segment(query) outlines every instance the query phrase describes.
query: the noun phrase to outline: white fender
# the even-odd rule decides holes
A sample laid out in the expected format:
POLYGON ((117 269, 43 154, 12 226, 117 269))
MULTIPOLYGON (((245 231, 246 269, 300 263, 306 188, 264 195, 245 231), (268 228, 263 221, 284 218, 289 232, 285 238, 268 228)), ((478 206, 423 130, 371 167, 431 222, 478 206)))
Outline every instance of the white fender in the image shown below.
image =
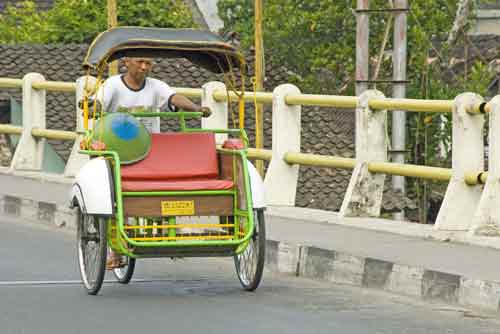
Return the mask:
POLYGON ((108 162, 102 157, 92 159, 83 166, 78 173, 75 178, 71 192, 71 206, 74 207, 77 203, 82 211, 87 214, 106 215, 113 215, 114 187, 111 170, 108 162))
POLYGON ((250 180, 251 192, 252 194, 253 208, 264 208, 266 207, 264 183, 260 175, 256 169, 251 162, 247 160, 247 167, 250 180))

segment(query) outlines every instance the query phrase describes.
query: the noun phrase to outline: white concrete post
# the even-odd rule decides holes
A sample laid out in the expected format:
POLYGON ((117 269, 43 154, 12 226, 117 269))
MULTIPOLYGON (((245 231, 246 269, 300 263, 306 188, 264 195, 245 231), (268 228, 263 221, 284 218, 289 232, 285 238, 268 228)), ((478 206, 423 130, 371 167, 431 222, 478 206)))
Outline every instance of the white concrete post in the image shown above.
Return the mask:
POLYGON ((368 102, 372 99, 385 99, 384 95, 380 92, 375 90, 368 90, 360 95, 358 107, 356 110, 357 115, 356 122, 356 165, 354 170, 339 213, 343 217, 354 216, 377 217, 380 215, 385 177, 385 174, 373 174, 369 172, 367 163, 373 161, 383 162, 387 161, 387 110, 370 110, 368 102))
POLYGON ((23 131, 12 160, 11 169, 18 170, 24 170, 41 171, 42 169, 44 147, 45 139, 39 139, 32 136, 31 132, 34 127, 45 129, 46 123, 46 91, 33 89, 32 84, 35 82, 41 82, 45 81, 44 77, 40 74, 36 73, 28 73, 23 77, 22 98, 22 121, 23 131))
POLYGON ((500 236, 500 207, 499 203, 500 195, 500 94, 489 102, 491 110, 489 114, 489 143, 488 166, 488 177, 481 196, 478 207, 475 214, 470 231, 470 235, 495 236, 500 236))
MULTIPOLYGON (((78 105, 80 100, 82 100, 86 89, 90 92, 94 92, 97 80, 94 76, 82 76, 76 80, 76 98, 75 102, 76 118, 76 132, 85 132, 84 125, 83 110, 78 105)), ((65 177, 74 177, 85 163, 89 161, 89 156, 77 152, 80 150, 80 141, 84 138, 81 133, 76 139, 73 145, 71 153, 66 165, 64 173, 65 177)), ((89 113, 93 112, 93 108, 90 108, 89 113)), ((90 121, 88 126, 91 126, 90 121)))
POLYGON ((284 84, 275 88, 273 92, 272 119, 272 159, 267 170, 264 182, 266 189, 266 194, 267 204, 272 205, 295 206, 295 201, 299 169, 299 165, 289 165, 284 160, 285 153, 290 152, 300 152, 301 130, 301 105, 286 105, 285 98, 287 95, 300 94, 300 90, 296 86, 289 84, 284 84))
MULTIPOLYGON (((219 82, 209 82, 202 86, 203 90, 202 93, 201 104, 203 107, 207 107, 211 109, 212 113, 210 117, 206 118, 202 118, 202 128, 207 129, 228 129, 228 106, 226 101, 216 102, 212 94, 217 90, 226 91, 226 87, 223 83, 219 82)), ((227 134, 216 134, 216 144, 222 144, 228 138, 227 134)))
POLYGON ((472 220, 480 199, 482 187, 465 185, 464 177, 466 172, 477 171, 482 171, 484 168, 484 147, 483 138, 484 116, 479 114, 471 114, 467 111, 470 110, 477 104, 483 102, 482 96, 472 93, 465 93, 456 97, 453 104, 452 150, 452 176, 450 181, 442 204, 435 225, 435 229, 442 230, 451 230, 464 231, 469 230, 472 220))

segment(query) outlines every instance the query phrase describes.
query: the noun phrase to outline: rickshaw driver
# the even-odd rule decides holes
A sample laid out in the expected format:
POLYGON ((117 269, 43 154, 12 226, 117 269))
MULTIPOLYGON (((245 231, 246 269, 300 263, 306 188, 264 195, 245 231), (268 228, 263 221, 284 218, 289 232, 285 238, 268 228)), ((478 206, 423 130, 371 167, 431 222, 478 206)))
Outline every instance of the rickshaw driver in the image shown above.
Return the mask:
MULTIPOLYGON (((148 58, 133 58, 124 58, 124 63, 127 69, 125 74, 116 75, 108 78, 100 88, 97 94, 97 99, 103 107, 105 112, 115 112, 120 111, 124 108, 128 111, 138 111, 137 108, 143 108, 163 111, 167 110, 172 111, 179 109, 195 112, 202 112, 203 117, 208 117, 211 113, 210 109, 206 107, 202 107, 194 103, 185 96, 178 94, 169 86, 164 82, 160 80, 148 77, 148 75, 153 65, 152 59, 148 58)), ((123 266, 122 257, 109 249, 109 256, 105 267, 110 270, 123 266)), ((156 133, 160 132, 160 122, 159 117, 141 118, 142 122, 151 133, 156 133)))
MULTIPOLYGON (((211 113, 210 109, 206 107, 202 107, 194 103, 186 97, 177 93, 167 84, 160 80, 147 77, 153 66, 153 61, 149 58, 135 58, 129 57, 124 59, 124 63, 127 69, 125 74, 116 75, 108 78, 100 88, 97 94, 97 98, 103 107, 105 112, 130 111, 170 111, 174 112, 178 109, 195 112, 202 112, 203 117, 208 117, 211 113)), ((156 133, 160 132, 160 119, 157 117, 140 119, 151 133, 156 133)))

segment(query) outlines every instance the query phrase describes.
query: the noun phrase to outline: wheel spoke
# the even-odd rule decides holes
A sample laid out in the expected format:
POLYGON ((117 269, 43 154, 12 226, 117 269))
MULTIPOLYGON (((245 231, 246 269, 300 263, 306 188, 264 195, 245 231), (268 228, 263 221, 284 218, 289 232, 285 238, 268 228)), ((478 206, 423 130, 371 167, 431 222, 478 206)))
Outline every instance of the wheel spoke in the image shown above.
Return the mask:
POLYGON ((252 236, 249 240, 246 248, 242 253, 235 256, 235 260, 236 270, 241 283, 246 290, 252 291, 256 289, 260 282, 262 275, 265 258, 265 226, 263 212, 258 210, 254 211, 254 230, 252 236))
POLYGON ((105 230, 101 228, 101 223, 97 217, 85 214, 80 212, 78 226, 78 252, 81 276, 85 287, 90 294, 96 294, 100 289, 104 276, 105 253, 104 255, 106 239, 105 234, 105 230))

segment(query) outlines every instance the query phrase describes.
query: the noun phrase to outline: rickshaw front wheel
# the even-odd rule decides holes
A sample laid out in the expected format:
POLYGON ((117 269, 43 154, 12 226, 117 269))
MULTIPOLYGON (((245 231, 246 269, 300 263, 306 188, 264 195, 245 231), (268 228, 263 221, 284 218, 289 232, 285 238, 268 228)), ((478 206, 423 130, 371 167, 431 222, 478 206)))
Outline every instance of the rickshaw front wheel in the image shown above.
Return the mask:
POLYGON ((241 254, 235 255, 234 259, 237 275, 244 289, 248 291, 254 291, 259 285, 262 277, 265 259, 265 251, 266 241, 265 228, 264 213, 263 209, 254 209, 254 232, 250 240, 246 249, 241 254))
POLYGON ((88 294, 92 295, 96 295, 101 289, 105 274, 107 253, 107 230, 106 219, 100 216, 85 214, 79 208, 77 227, 77 249, 80 272, 83 284, 88 294))
POLYGON ((136 260, 137 259, 126 256, 122 257, 126 259, 126 265, 123 267, 113 269, 113 273, 118 282, 122 284, 128 284, 132 278, 134 272, 136 260))

